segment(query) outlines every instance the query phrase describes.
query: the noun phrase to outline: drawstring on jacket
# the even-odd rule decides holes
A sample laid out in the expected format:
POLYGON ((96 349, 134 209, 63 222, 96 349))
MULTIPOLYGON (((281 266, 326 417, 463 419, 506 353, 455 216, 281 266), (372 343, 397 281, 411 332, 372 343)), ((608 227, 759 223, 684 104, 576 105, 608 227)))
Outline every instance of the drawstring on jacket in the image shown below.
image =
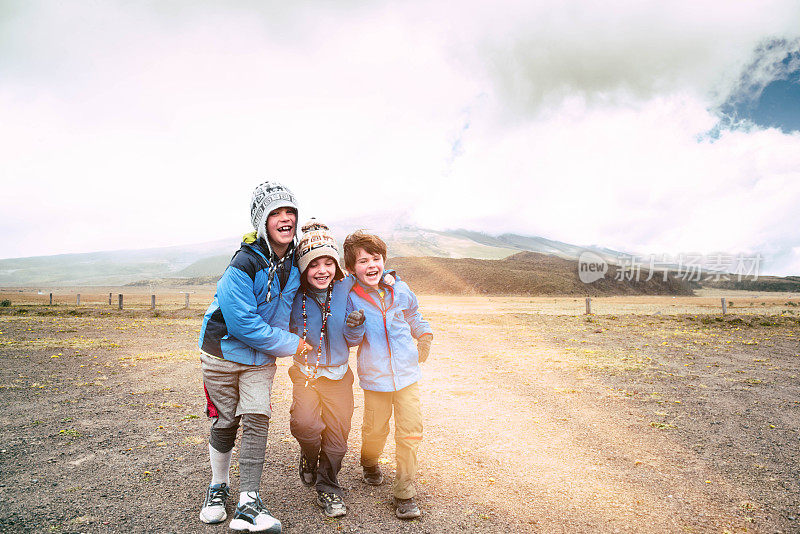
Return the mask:
MULTIPOLYGON (((268 239, 262 240, 266 245, 268 252, 268 269, 267 294, 266 301, 270 303, 272 296, 272 284, 275 274, 283 265, 286 259, 293 256, 296 247, 297 237, 295 236, 289 245, 284 255, 276 261, 274 260, 277 256, 272 249, 268 239)), ((251 231, 243 236, 243 242, 251 245, 256 244, 259 240, 255 231, 251 231)))

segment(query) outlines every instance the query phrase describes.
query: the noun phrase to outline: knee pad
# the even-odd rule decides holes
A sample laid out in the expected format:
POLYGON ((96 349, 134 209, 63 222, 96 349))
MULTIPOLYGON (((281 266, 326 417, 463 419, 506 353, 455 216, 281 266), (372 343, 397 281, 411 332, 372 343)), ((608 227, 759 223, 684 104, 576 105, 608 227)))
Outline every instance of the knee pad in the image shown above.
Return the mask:
POLYGON ((222 453, 228 453, 234 446, 238 427, 233 427, 231 428, 212 428, 210 434, 209 443, 213 448, 222 453))
POLYGON ((267 435, 268 431, 270 418, 266 415, 262 414, 242 414, 241 419, 242 431, 259 435, 267 435))

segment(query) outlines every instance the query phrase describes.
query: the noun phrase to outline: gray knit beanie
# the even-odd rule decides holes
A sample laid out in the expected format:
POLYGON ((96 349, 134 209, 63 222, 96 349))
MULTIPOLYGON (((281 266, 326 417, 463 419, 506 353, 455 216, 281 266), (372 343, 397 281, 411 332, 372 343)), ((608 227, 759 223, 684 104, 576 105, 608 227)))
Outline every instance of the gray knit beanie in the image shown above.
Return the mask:
POLYGON ((266 241, 268 237, 266 231, 265 223, 268 216, 273 210, 283 207, 292 208, 297 215, 298 210, 294 194, 285 186, 277 182, 266 181, 255 188, 251 201, 251 222, 257 232, 257 237, 262 238, 266 241))

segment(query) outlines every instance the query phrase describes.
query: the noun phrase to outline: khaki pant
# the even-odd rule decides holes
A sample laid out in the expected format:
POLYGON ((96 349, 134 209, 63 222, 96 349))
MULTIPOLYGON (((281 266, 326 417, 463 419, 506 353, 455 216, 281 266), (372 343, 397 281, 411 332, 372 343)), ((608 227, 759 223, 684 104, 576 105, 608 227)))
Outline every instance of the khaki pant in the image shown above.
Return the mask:
POLYGON ((383 450, 389 431, 389 421, 394 409, 397 475, 393 485, 393 495, 403 500, 417 495, 414 483, 417 467, 417 450, 421 441, 423 428, 419 387, 417 382, 398 391, 392 392, 379 392, 364 390, 364 418, 362 430, 361 466, 369 467, 377 465, 379 457, 383 450))

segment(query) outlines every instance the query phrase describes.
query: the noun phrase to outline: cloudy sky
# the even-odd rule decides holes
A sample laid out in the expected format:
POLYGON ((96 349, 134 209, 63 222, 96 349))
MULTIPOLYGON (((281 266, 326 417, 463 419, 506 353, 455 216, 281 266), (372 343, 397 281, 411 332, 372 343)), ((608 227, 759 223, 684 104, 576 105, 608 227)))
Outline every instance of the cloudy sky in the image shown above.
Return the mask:
POLYGON ((230 237, 249 229, 249 194, 263 179, 283 180, 299 196, 302 213, 330 220, 389 212, 428 229, 466 228, 493 233, 511 232, 641 253, 761 253, 771 274, 800 274, 800 1, 519 1, 461 2, 361 2, 158 1, 122 2, 0 0, 0 258, 173 245, 230 237))

